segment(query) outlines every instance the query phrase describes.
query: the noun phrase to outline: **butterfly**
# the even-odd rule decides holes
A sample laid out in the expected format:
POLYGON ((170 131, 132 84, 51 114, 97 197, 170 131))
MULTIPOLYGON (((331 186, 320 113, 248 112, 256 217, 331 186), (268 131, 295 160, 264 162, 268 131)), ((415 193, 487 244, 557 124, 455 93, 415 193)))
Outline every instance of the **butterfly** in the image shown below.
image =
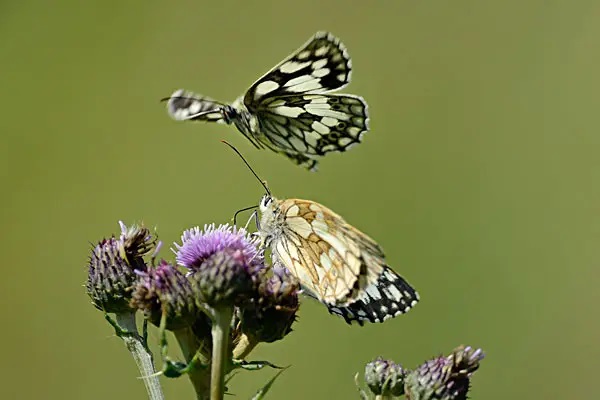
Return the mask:
POLYGON ((258 149, 268 149, 285 156, 296 164, 315 171, 318 163, 317 158, 331 152, 343 152, 361 141, 363 134, 368 131, 368 119, 367 105, 362 97, 348 94, 332 94, 328 93, 345 87, 351 80, 351 61, 345 46, 329 32, 318 32, 301 47, 260 78, 241 96, 230 105, 181 89, 177 90, 168 98, 167 111, 173 119, 183 121, 203 121, 232 124, 258 149))
POLYGON ((350 324, 355 321, 361 326, 366 322, 381 322, 407 312, 419 302, 419 295, 409 283, 387 265, 382 248, 371 238, 345 221, 342 217, 323 205, 311 200, 293 199, 280 200, 272 196, 268 188, 234 147, 230 145, 238 154, 263 185, 267 193, 262 198, 258 206, 257 233, 264 249, 270 249, 273 266, 280 266, 297 279, 304 293, 326 305, 329 312, 343 318, 350 324))

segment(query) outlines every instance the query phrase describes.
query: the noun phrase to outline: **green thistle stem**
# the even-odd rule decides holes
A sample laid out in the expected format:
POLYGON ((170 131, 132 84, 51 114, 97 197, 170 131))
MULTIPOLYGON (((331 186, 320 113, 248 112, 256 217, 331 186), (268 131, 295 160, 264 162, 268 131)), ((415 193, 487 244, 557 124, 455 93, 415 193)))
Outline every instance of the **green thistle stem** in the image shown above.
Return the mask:
MULTIPOLYGON (((185 359, 187 363, 191 363, 195 362, 194 356, 197 356, 198 352, 202 353, 202 349, 199 348, 204 345, 204 343, 200 343, 189 327, 174 331, 174 333, 185 359)), ((191 368, 188 374, 190 380, 194 387, 196 394, 197 400, 208 400, 209 398, 210 377, 208 369, 191 368)), ((200 361, 204 366, 209 361, 207 358, 201 357, 200 361)))
POLYGON ((140 372, 141 377, 147 390, 149 400, 164 400, 164 396, 162 390, 158 377, 155 373, 152 356, 144 339, 139 335, 135 319, 135 313, 122 313, 116 314, 116 328, 117 334, 123 341, 130 352, 140 372))
POLYGON ((393 398, 392 396, 382 395, 376 395, 375 398, 375 400, 392 400, 393 398))
POLYGON ((213 342, 211 367, 210 396, 210 400, 222 400, 224 396, 224 379, 226 368, 230 358, 230 329, 233 312, 233 306, 223 306, 215 309, 213 314, 212 337, 213 342))

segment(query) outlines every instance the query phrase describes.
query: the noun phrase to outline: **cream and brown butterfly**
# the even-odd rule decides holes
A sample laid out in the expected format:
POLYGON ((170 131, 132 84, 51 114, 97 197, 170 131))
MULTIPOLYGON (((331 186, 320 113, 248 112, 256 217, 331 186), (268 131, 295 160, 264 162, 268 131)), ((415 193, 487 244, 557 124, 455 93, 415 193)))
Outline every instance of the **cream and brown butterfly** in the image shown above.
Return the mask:
POLYGON ((230 105, 181 89, 174 92, 167 100, 167 111, 173 119, 181 121, 203 121, 232 124, 258 149, 265 148, 284 155, 295 163, 311 170, 316 170, 318 158, 330 152, 343 152, 361 141, 363 135, 368 129, 367 105, 361 96, 328 93, 345 87, 350 81, 352 65, 346 48, 338 38, 327 32, 318 32, 301 47, 260 78, 240 97, 230 105))
POLYGON ((256 214, 257 232, 265 249, 270 249, 273 267, 282 267, 298 280, 304 293, 326 305, 330 313, 341 316, 350 324, 354 321, 363 326, 364 322, 381 322, 407 312, 419 301, 419 295, 410 284, 388 266, 382 248, 371 238, 346 222, 343 218, 325 206, 313 201, 297 199, 276 199, 237 149, 228 143, 224 142, 236 152, 263 186, 266 192, 258 205, 247 209, 258 208, 260 216, 256 214))

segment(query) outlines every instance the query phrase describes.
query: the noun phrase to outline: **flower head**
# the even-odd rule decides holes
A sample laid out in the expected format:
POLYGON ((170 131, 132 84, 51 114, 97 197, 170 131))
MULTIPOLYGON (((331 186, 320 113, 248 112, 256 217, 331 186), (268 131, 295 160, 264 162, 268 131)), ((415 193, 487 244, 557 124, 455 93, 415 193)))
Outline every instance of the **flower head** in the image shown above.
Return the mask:
POLYGON ((446 400, 465 400, 470 386, 470 379, 479 366, 479 362, 484 358, 484 352, 480 349, 475 350, 470 347, 460 346, 454 350, 452 354, 446 357, 440 356, 426 362, 417 369, 409 374, 406 379, 406 395, 409 400, 431 400, 435 399, 446 400))
POLYGON ((100 310, 111 313, 131 312, 132 310, 129 304, 131 296, 130 287, 135 283, 137 276, 127 261, 121 256, 123 248, 122 241, 113 237, 101 240, 93 249, 89 259, 88 268, 88 278, 86 284, 86 290, 91 299, 94 306, 100 310))
POLYGON ((262 252, 258 250, 258 240, 250 237, 245 230, 225 225, 221 225, 217 228, 213 224, 205 226, 203 231, 197 227, 184 232, 182 236, 182 245, 176 244, 176 258, 178 263, 190 270, 189 274, 194 289, 202 302, 212 305, 219 303, 233 304, 249 295, 254 290, 264 268, 264 260, 262 252))
POLYGON ((121 253, 122 258, 128 262, 133 269, 143 271, 146 269, 146 264, 143 257, 152 253, 156 247, 156 239, 152 237, 149 230, 142 225, 134 225, 127 227, 121 220, 119 223, 121 230, 120 240, 122 244, 121 253))
POLYGON ((227 224, 216 227, 215 224, 205 225, 203 230, 197 227, 184 231, 181 237, 182 245, 175 243, 176 251, 176 259, 178 264, 191 270, 197 269, 211 256, 224 250, 240 250, 240 255, 247 264, 254 265, 259 265, 262 267, 264 260, 262 253, 258 251, 258 239, 250 237, 244 229, 238 229, 227 224))
POLYGON ((404 379, 406 375, 406 371, 400 365, 379 357, 365 366, 365 380, 372 393, 376 395, 391 396, 401 396, 404 392, 404 379))
POLYGON ((163 260, 155 267, 139 273, 140 277, 132 295, 131 305, 144 313, 145 317, 155 325, 159 327, 163 313, 166 318, 166 329, 173 330, 192 325, 200 313, 196 306, 194 295, 191 285, 187 278, 175 267, 163 260))
POLYGON ((299 290, 299 283, 293 278, 286 274, 275 274, 269 278, 263 277, 255 296, 241 307, 241 331, 245 334, 252 337, 259 342, 273 342, 281 339, 291 332, 291 327, 296 318, 296 313, 299 308, 298 294, 299 290))

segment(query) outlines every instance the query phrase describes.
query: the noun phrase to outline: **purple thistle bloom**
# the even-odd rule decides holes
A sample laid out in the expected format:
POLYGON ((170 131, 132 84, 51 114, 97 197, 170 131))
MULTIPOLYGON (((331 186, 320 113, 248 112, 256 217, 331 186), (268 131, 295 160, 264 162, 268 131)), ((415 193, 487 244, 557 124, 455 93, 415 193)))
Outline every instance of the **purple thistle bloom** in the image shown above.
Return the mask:
POLYGON ((198 227, 185 231, 181 237, 182 241, 181 245, 175 243, 176 251, 176 257, 178 264, 189 269, 193 288, 201 301, 213 306, 226 304, 230 305, 235 304, 247 297, 255 290, 264 269, 264 260, 263 253, 258 248, 258 239, 250 237, 244 229, 238 229, 227 224, 216 227, 212 224, 205 226, 203 231, 198 227))
POLYGON ((93 248, 88 265, 88 279, 86 283, 86 290, 96 308, 106 312, 121 313, 134 311, 129 304, 131 297, 130 287, 135 284, 138 278, 135 271, 145 271, 147 267, 143 257, 155 250, 156 243, 150 234, 149 230, 142 226, 134 225, 128 228, 122 221, 118 221, 121 231, 119 239, 112 237, 101 241, 93 248))
POLYGON ((124 313, 133 311, 129 304, 131 294, 128 289, 137 281, 137 276, 127 261, 122 257, 123 249, 122 242, 113 237, 101 241, 93 248, 89 259, 88 268, 88 278, 86 284, 86 290, 91 299, 94 306, 100 310, 109 313, 124 313))
POLYGON ((473 374, 479 367, 479 363, 484 357, 484 352, 480 349, 474 350, 470 347, 460 346, 454 350, 452 354, 446 357, 440 356, 430 360, 421 365, 417 370, 411 372, 406 379, 406 397, 411 400, 466 400, 468 391, 470 387, 470 380, 473 374))
POLYGON ((203 230, 197 227, 184 231, 181 237, 182 245, 175 243, 176 251, 175 251, 177 263, 182 266, 191 270, 199 268, 203 262, 213 255, 226 249, 231 250, 240 250, 240 257, 242 257, 244 262, 254 266, 260 266, 264 265, 263 253, 258 250, 259 239, 251 237, 244 229, 239 229, 226 224, 215 228, 215 224, 205 225, 203 230))
POLYGON ((132 295, 131 305, 143 312, 146 318, 156 326, 160 326, 161 319, 164 311, 166 319, 166 329, 173 330, 192 325, 201 313, 196 306, 194 294, 190 283, 183 273, 163 259, 156 267, 150 268, 145 272, 137 272, 140 277, 132 295))

